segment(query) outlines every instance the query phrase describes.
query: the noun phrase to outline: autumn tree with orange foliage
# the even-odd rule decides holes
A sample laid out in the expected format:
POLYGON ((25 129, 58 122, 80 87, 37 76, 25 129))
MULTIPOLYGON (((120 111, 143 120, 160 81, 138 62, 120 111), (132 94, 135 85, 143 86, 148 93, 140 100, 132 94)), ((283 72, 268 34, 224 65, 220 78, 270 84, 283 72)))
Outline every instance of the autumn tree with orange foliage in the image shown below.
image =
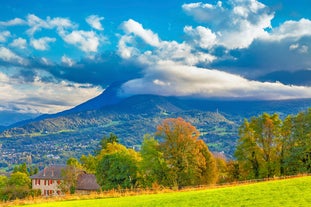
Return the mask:
POLYGON ((159 147, 168 168, 169 185, 179 187, 192 185, 207 184, 215 183, 217 180, 217 172, 215 159, 203 140, 199 140, 200 133, 195 127, 181 118, 170 118, 164 120, 157 128, 156 136, 158 136, 162 142, 160 143, 159 147))

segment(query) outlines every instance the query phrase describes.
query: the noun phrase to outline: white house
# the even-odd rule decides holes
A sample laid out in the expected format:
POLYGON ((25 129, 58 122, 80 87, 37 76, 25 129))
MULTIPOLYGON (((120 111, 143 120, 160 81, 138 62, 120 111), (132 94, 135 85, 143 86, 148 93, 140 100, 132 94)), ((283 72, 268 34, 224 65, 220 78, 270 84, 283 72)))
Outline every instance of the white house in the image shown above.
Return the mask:
MULTIPOLYGON (((62 184, 63 178, 63 172, 66 168, 68 166, 62 165, 52 165, 54 166, 45 167, 43 170, 36 174, 31 176, 32 184, 32 189, 40 189, 41 191, 41 195, 48 196, 57 195, 61 195, 62 193, 60 187, 61 182, 62 184)), ((96 177, 92 174, 88 174, 84 171, 80 171, 78 177, 76 185, 76 192, 86 194, 93 191, 98 191, 100 188, 96 181, 96 177)))

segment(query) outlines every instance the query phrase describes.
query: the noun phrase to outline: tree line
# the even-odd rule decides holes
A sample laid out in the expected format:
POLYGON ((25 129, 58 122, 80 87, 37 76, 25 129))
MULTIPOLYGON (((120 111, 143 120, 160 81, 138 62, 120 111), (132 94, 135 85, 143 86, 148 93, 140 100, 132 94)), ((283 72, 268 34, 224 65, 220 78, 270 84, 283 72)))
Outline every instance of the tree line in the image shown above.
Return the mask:
MULTIPOLYGON (((101 140, 99 149, 95 153, 81 156, 79 160, 71 157, 67 162, 69 171, 64 172, 64 181, 62 185, 62 190, 74 193, 77 176, 69 170, 77 168, 95 174, 98 183, 102 190, 141 188, 157 188, 161 187, 178 189, 187 186, 205 185, 251 179, 265 178, 304 173, 310 173, 311 169, 311 108, 309 110, 281 119, 278 114, 264 114, 245 120, 239 129, 239 137, 234 155, 235 160, 227 160, 223 155, 210 152, 206 143, 200 139, 200 132, 192 125, 181 118, 172 118, 166 119, 158 126, 154 135, 146 134, 139 151, 128 148, 119 143, 118 137, 112 133, 101 140)), ((0 177, 0 186, 12 186, 7 178, 0 177)), ((25 165, 20 169, 16 169, 15 173, 25 171, 25 165)), ((10 179, 15 176, 13 172, 10 179)))
POLYGON ((70 158, 66 164, 84 169, 89 172, 95 174, 99 185, 105 190, 120 188, 152 188, 162 186, 162 187, 181 188, 184 186, 210 184, 216 183, 217 179, 217 168, 215 158, 206 145, 203 140, 199 139, 200 133, 195 127, 181 118, 171 119, 166 119, 158 127, 154 136, 148 134, 144 136, 144 140, 140 152, 127 148, 119 143, 117 135, 112 134, 108 137, 104 137, 101 141, 101 146, 96 155, 84 155, 80 158, 80 162, 74 158, 70 158))
POLYGON ((283 120, 276 114, 270 115, 265 113, 257 117, 254 117, 249 120, 245 120, 239 130, 239 138, 235 152, 236 162, 239 168, 237 179, 267 178, 277 176, 292 175, 311 172, 311 109, 304 112, 301 112, 296 115, 289 115, 283 120))
POLYGON ((41 192, 37 190, 33 190, 31 187, 31 180, 29 176, 30 176, 37 173, 39 169, 33 166, 29 167, 24 163, 15 167, 14 167, 13 171, 9 177, 8 177, 4 175, 0 175, 0 200, 4 201, 17 199, 21 199, 29 196, 33 197, 41 195, 41 192))

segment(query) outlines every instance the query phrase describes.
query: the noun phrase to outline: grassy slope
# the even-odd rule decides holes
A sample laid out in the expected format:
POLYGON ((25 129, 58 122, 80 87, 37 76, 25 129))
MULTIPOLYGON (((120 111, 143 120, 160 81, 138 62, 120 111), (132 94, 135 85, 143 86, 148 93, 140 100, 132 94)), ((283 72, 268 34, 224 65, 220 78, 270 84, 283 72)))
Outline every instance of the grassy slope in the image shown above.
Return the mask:
POLYGON ((175 206, 179 207, 186 206, 228 206, 232 207, 237 206, 267 206, 271 207, 276 206, 311 206, 311 177, 302 177, 293 179, 275 181, 258 183, 254 184, 205 190, 184 192, 180 192, 161 194, 145 195, 115 198, 111 198, 91 200, 83 200, 69 201, 55 202, 33 205, 27 205, 27 207, 37 206, 50 207, 60 206, 61 207, 82 207, 89 206, 96 207, 102 206, 109 207, 124 206, 128 207, 135 206, 147 207, 152 206, 175 206))

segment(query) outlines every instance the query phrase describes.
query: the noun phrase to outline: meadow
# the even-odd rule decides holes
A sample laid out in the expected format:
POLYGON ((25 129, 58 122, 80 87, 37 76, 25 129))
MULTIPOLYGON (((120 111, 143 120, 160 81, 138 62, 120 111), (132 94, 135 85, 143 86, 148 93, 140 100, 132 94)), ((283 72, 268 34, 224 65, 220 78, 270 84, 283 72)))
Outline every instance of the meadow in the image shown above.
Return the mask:
MULTIPOLYGON (((85 207, 90 206, 95 207, 99 206, 112 207, 119 207, 123 206, 130 207, 138 206, 145 207, 166 206, 170 207, 197 206, 211 206, 215 207, 228 206, 232 207, 239 206, 261 206, 259 207, 267 206, 271 207, 278 206, 286 207, 287 206, 303 207, 307 206, 311 206, 311 177, 309 176, 282 180, 269 181, 257 183, 223 187, 214 188, 210 189, 165 193, 119 197, 94 199, 61 201, 50 201, 43 203, 24 205, 26 207, 76 207, 85 207)), ((12 206, 19 206, 17 205, 9 205, 12 206)))

